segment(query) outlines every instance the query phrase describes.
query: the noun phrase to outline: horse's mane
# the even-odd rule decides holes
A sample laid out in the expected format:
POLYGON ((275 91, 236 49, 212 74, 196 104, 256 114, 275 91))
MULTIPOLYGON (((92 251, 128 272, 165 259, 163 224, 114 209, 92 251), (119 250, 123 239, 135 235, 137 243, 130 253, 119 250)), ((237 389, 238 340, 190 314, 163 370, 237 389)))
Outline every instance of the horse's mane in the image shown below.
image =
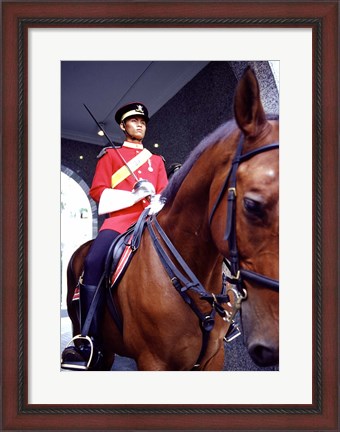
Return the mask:
MULTIPOLYGON (((166 199, 166 202, 171 202, 174 198, 180 186, 195 163, 205 150, 219 142, 222 138, 226 138, 234 131, 237 126, 236 121, 233 119, 224 123, 204 138, 202 140, 191 152, 181 168, 175 173, 162 193, 162 197, 166 199)), ((267 120, 278 120, 279 116, 275 114, 267 114, 267 120)))
POLYGON ((224 123, 211 133, 204 138, 202 140, 191 152, 186 160, 182 166, 173 176, 165 189, 162 193, 162 197, 166 199, 167 202, 172 201, 176 194, 180 186, 195 163, 197 161, 204 151, 218 142, 223 138, 227 138, 236 127, 236 122, 233 120, 227 121, 229 122, 224 123))

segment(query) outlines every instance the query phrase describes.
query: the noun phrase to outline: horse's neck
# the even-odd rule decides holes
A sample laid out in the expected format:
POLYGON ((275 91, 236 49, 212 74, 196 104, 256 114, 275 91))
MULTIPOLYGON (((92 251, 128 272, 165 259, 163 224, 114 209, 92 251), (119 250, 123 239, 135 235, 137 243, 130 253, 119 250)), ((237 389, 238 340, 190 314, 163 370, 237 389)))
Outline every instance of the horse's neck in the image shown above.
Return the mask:
POLYGON ((213 272, 218 262, 221 262, 220 255, 212 242, 210 232, 200 218, 193 216, 191 212, 185 211, 180 215, 170 212, 164 217, 159 217, 159 222, 175 247, 191 270, 204 286, 207 284, 213 276, 213 272))
POLYGON ((220 260, 220 256, 212 240, 209 224, 208 208, 211 179, 206 171, 203 175, 197 177, 196 173, 189 174, 187 179, 178 191, 174 200, 170 205, 166 206, 159 216, 160 223, 180 254, 202 283, 210 279, 212 271, 220 260))

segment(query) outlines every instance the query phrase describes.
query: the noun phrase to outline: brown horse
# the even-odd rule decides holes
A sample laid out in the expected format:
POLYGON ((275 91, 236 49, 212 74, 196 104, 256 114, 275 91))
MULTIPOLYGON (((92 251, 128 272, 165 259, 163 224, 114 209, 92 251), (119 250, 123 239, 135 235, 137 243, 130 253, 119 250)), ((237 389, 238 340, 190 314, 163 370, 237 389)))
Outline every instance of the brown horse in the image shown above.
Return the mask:
MULTIPOLYGON (((251 356, 257 364, 265 366, 277 364, 279 359, 279 299, 278 291, 279 241, 279 154, 278 149, 279 121, 266 117, 261 102, 258 82, 253 71, 249 67, 237 85, 234 104, 235 119, 221 126, 197 146, 179 171, 175 174, 163 194, 167 202, 157 216, 151 217, 141 239, 140 245, 113 295, 116 306, 122 318, 122 331, 118 328, 110 313, 109 307, 105 307, 102 323, 102 336, 107 371, 111 368, 115 353, 135 359, 139 370, 205 370, 222 370, 224 360, 224 337, 230 325, 232 316, 243 299, 241 311, 245 343, 251 356), (222 266, 225 259, 229 267, 228 293, 222 290, 222 266), (175 275, 178 269, 183 277, 173 276, 162 262, 162 253, 170 257, 175 275), (167 235, 168 239, 162 235, 162 229, 167 235)), ((71 301, 90 243, 86 243, 74 253, 68 268, 68 312, 73 324, 73 335, 80 333, 76 302, 71 301)))

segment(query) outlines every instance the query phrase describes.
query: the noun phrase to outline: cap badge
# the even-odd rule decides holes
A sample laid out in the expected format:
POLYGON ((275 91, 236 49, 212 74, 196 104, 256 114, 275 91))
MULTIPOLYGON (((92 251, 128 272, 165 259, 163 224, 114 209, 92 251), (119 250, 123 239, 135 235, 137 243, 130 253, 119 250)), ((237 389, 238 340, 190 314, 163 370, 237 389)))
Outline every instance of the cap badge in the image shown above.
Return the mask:
POLYGON ((140 112, 140 113, 144 114, 144 111, 142 105, 137 105, 136 109, 135 110, 136 112, 140 112))

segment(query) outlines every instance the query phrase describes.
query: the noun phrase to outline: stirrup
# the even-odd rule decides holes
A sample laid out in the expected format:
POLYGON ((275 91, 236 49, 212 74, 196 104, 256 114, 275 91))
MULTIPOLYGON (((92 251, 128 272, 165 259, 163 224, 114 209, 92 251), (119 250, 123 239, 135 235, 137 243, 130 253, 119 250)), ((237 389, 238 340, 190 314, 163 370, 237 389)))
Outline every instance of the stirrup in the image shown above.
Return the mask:
MULTIPOLYGON (((73 366, 74 369, 78 369, 89 370, 90 365, 92 360, 94 351, 94 347, 92 339, 88 336, 83 336, 80 334, 77 335, 71 339, 64 349, 65 350, 76 340, 84 340, 88 341, 91 349, 89 359, 86 366, 85 365, 84 369, 81 367, 73 366)), ((74 343, 75 348, 77 348, 75 345, 74 343)))

